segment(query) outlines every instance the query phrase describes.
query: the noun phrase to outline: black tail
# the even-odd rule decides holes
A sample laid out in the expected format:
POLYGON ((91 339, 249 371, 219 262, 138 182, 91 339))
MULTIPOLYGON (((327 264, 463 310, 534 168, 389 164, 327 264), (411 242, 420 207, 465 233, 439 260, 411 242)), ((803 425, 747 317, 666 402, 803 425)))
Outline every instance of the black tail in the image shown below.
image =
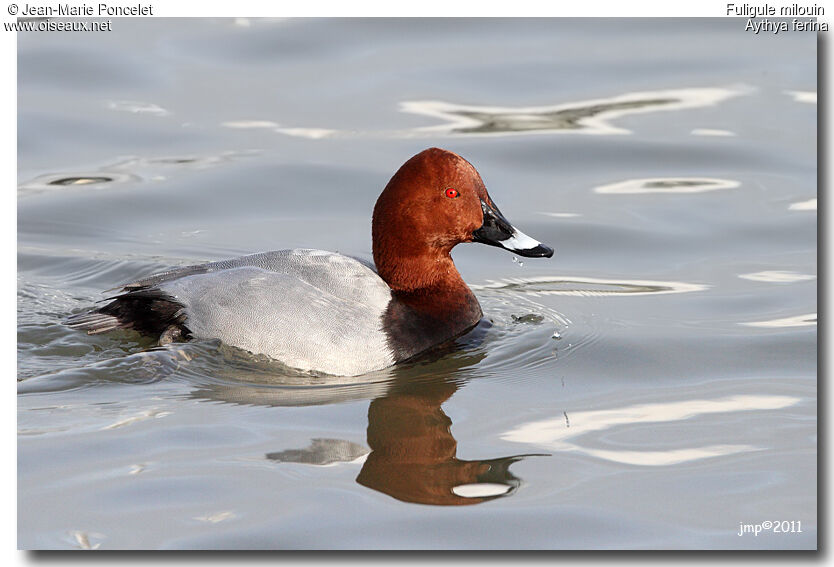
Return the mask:
POLYGON ((171 296, 156 288, 143 288, 129 291, 113 298, 111 302, 100 308, 68 317, 64 323, 73 328, 85 330, 89 334, 97 334, 119 329, 132 329, 149 336, 158 337, 172 325, 180 327, 188 334, 184 326, 185 316, 183 305, 178 302, 171 296))

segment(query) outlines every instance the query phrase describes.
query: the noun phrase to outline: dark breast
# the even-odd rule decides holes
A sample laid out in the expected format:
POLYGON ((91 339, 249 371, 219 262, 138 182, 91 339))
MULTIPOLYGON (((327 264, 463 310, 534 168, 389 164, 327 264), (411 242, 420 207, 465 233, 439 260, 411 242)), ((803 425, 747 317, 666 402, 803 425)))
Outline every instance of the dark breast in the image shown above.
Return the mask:
POLYGON ((463 290, 439 291, 412 293, 393 292, 393 297, 383 317, 383 327, 388 339, 388 343, 397 363, 404 361, 433 347, 462 335, 477 325, 482 316, 480 305, 472 292, 467 288, 463 290))

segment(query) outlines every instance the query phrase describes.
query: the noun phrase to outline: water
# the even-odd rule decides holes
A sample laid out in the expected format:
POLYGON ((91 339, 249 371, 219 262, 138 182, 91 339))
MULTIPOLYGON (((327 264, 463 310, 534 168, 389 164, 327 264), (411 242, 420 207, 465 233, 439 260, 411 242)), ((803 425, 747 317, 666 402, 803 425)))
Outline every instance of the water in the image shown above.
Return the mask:
POLYGON ((408 549, 812 548, 816 547, 816 36, 799 33, 750 35, 734 20, 114 20, 112 33, 19 33, 18 344, 18 541, 21 548, 228 548, 408 549), (498 206, 520 229, 557 249, 553 259, 518 259, 490 246, 460 245, 453 257, 490 319, 451 348, 403 366, 352 379, 306 378, 267 360, 210 341, 160 347, 128 333, 90 337, 61 325, 62 317, 89 307, 105 290, 165 268, 273 249, 315 247, 367 258, 370 254, 370 211, 384 184, 406 158, 433 144, 459 152, 478 168, 498 206), (742 525, 798 521, 802 532, 745 534, 742 525))

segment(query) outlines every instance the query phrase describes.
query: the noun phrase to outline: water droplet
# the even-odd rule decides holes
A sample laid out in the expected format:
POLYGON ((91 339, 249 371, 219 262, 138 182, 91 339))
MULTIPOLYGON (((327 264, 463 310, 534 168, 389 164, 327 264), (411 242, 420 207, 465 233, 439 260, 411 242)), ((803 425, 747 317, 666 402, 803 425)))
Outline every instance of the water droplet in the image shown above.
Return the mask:
POLYGON ((557 330, 553 332, 552 339, 556 340, 560 340, 562 339, 562 335, 557 330))

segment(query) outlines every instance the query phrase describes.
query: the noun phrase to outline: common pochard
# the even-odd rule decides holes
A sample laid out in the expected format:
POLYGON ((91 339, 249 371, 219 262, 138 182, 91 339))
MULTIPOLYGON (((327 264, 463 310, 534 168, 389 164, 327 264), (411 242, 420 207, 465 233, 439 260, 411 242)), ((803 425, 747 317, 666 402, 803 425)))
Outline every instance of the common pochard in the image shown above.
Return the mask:
POLYGON ((102 307, 67 318, 67 325, 95 334, 118 329, 131 329, 157 338, 161 344, 190 339, 219 339, 224 343, 270 357, 292 368, 326 374, 352 376, 391 366, 471 330, 483 316, 478 300, 459 274, 450 255, 453 246, 466 241, 498 246, 524 257, 552 257, 553 250, 514 228, 493 203, 477 170, 458 154, 432 147, 412 157, 394 174, 375 204, 372 222, 373 257, 376 269, 358 260, 334 252, 306 249, 280 250, 174 269, 123 286, 121 292, 102 307))

